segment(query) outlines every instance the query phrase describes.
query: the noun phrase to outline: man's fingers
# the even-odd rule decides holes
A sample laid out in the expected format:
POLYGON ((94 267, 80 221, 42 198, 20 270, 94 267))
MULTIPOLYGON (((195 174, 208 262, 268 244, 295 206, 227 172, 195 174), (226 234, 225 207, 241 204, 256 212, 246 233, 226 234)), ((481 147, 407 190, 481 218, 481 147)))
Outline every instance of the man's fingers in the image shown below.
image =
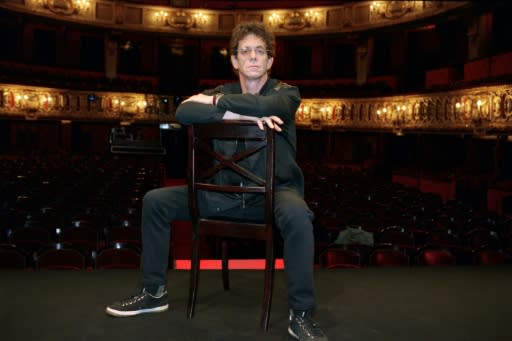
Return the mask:
POLYGON ((280 124, 280 125, 284 123, 280 117, 276 116, 270 116, 270 118, 278 124, 280 124))
POLYGON ((279 132, 283 131, 282 130, 280 126, 280 124, 283 124, 283 122, 279 117, 275 116, 270 116, 268 119, 269 123, 268 124, 271 128, 279 132))
POLYGON ((257 123, 259 128, 263 130, 264 129, 264 125, 267 125, 269 129, 272 129, 281 132, 282 130, 279 124, 282 124, 283 122, 279 117, 275 116, 272 116, 268 117, 262 117, 256 120, 257 123))
POLYGON ((268 128, 274 129, 274 124, 270 118, 264 117, 263 119, 265 123, 270 127, 268 128))

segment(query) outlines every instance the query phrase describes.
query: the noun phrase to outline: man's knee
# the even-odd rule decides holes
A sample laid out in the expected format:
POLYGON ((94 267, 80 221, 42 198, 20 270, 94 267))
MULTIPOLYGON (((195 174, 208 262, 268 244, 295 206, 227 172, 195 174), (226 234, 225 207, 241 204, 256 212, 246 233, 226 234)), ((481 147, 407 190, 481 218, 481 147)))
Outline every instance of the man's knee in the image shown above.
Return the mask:
POLYGON ((293 192, 287 192, 276 198, 275 207, 275 211, 276 217, 284 222, 302 222, 307 221, 311 222, 313 219, 313 213, 302 198, 293 192))
POLYGON ((146 206, 150 206, 156 202, 160 201, 159 200, 159 198, 158 189, 154 189, 145 193, 145 194, 143 197, 143 205, 146 206))
POLYGON ((145 193, 142 203, 145 210, 149 210, 160 209, 169 203, 169 193, 165 193, 165 188, 156 188, 158 189, 153 189, 145 193))

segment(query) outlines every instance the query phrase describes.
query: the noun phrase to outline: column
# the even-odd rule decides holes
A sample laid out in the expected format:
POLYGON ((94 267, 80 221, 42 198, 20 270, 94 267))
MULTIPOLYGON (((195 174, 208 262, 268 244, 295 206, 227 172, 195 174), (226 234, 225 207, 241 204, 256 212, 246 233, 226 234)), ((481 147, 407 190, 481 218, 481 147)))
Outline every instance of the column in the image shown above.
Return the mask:
POLYGON ((366 84, 367 82, 373 51, 373 37, 370 37, 356 47, 356 83, 359 85, 366 84))
POLYGON ((110 80, 117 78, 118 58, 118 39, 114 37, 107 33, 105 36, 105 77, 110 80))

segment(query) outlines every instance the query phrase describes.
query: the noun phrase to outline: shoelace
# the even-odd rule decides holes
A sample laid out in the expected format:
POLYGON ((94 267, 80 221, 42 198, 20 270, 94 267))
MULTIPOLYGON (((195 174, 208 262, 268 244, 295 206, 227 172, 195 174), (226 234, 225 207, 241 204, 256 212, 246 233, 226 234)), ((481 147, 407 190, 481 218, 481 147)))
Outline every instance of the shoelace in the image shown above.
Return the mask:
POLYGON ((121 303, 122 306, 128 306, 138 302, 142 300, 146 294, 146 292, 142 292, 138 294, 133 296, 132 296, 121 303))
POLYGON ((303 332, 309 336, 314 337, 319 337, 323 336, 323 332, 322 331, 316 323, 309 318, 307 317, 295 316, 296 321, 298 326, 303 332))

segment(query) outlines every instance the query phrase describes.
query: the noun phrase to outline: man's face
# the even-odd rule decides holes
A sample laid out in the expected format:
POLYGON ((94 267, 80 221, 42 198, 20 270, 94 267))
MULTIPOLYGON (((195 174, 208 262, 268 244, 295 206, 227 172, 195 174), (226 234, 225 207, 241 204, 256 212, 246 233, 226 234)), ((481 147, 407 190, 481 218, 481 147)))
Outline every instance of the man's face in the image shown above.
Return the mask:
POLYGON ((241 80, 257 80, 266 77, 268 71, 271 67, 273 62, 273 58, 268 56, 267 48, 264 41, 260 37, 250 34, 243 39, 239 41, 237 54, 231 56, 231 61, 234 68, 238 70, 241 80))

